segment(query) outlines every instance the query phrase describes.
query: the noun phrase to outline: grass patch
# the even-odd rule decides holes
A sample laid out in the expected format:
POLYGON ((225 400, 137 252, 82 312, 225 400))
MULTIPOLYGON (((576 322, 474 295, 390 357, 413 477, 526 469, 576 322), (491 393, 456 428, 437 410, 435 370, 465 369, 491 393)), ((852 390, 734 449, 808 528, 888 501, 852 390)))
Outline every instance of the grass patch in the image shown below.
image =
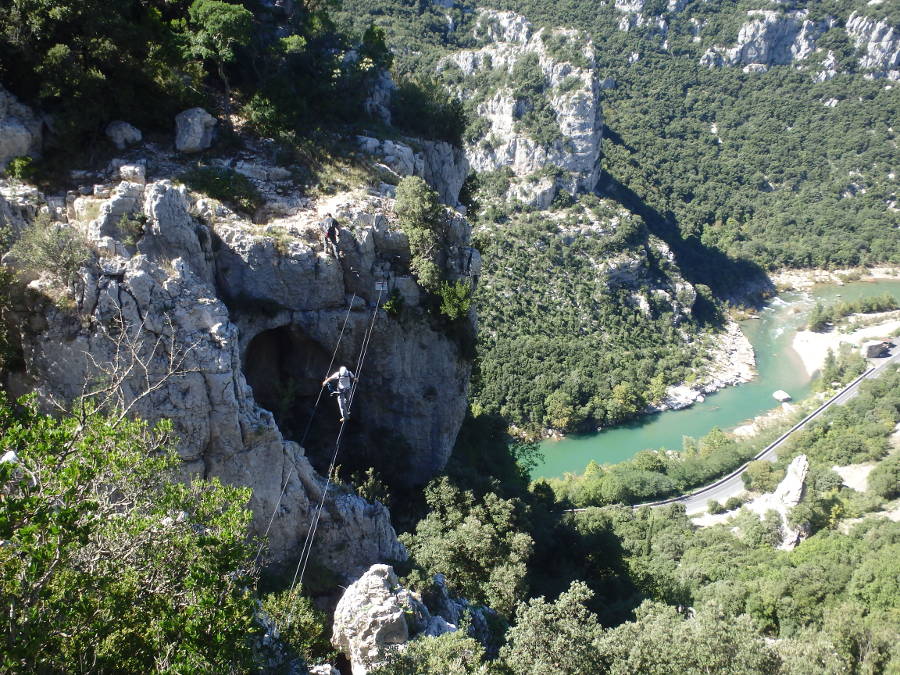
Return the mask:
POLYGON ((237 207, 246 212, 253 213, 262 203, 262 198, 257 189, 248 178, 230 168, 225 168, 198 166, 180 175, 180 180, 192 190, 237 207))

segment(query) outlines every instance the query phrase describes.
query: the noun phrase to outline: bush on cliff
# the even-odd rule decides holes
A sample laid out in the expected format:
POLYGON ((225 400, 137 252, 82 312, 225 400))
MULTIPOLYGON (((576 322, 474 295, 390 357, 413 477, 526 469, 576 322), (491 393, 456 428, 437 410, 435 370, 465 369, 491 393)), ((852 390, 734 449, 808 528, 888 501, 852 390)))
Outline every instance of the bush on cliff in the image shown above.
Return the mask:
POLYGON ((39 413, 33 401, 24 399, 14 406, 0 395, 0 454, 11 452, 0 465, 0 590, 4 615, 0 671, 247 672, 253 665, 252 649, 255 575, 249 562, 253 554, 247 538, 249 489, 225 486, 214 480, 175 481, 174 470, 179 461, 171 448, 166 424, 150 430, 143 421, 116 421, 90 410, 57 419, 39 413))

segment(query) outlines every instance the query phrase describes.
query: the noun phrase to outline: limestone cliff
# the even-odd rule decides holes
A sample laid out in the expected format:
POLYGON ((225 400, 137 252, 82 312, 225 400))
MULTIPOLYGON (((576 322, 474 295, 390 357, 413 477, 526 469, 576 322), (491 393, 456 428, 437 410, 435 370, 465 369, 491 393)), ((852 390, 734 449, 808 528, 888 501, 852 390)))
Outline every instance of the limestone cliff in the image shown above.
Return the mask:
MULTIPOLYGON (((49 273, 36 275, 19 301, 15 317, 23 354, 22 367, 6 383, 15 393, 34 388, 44 401, 70 402, 87 388, 108 387, 132 412, 150 420, 172 419, 186 476, 200 474, 251 487, 256 529, 262 533, 274 511, 269 540, 274 560, 295 558, 325 484, 318 470, 327 468, 338 427, 336 404, 326 395, 319 404, 304 449, 299 444, 334 350, 335 365, 347 364, 362 376, 338 462, 347 467, 375 466, 397 483, 421 484, 445 465, 464 414, 470 366, 457 342, 423 306, 423 295, 407 269, 409 253, 405 235, 393 227, 392 199, 363 191, 338 195, 317 203, 297 195, 289 172, 252 155, 216 158, 212 163, 249 175, 265 199, 254 222, 216 201, 197 195, 173 179, 183 167, 176 155, 144 147, 100 172, 75 174, 82 188, 50 197, 11 182, 0 182, 0 220, 18 232, 42 212, 60 228, 80 232, 93 257, 68 284, 49 273), (340 225, 339 258, 323 252, 318 221, 329 211, 340 225), (391 294, 404 300, 403 310, 392 314, 375 307, 391 294), (365 363, 358 364, 366 328, 374 324, 365 363)), ((406 557, 382 505, 365 502, 343 486, 331 486, 312 558, 348 579, 374 563, 406 557)), ((469 225, 456 215, 446 244, 450 278, 477 273, 478 254, 468 247, 469 225)))
POLYGON ((885 21, 878 21, 854 12, 849 18, 846 24, 846 30, 860 54, 859 59, 859 67, 874 76, 896 81, 900 80, 900 28, 892 26, 885 21))
POLYGON ((820 81, 832 78, 839 69, 834 53, 817 46, 817 41, 830 31, 845 31, 856 50, 856 67, 869 77, 900 80, 900 30, 883 20, 879 21, 854 12, 845 21, 832 17, 815 21, 809 18, 808 10, 783 11, 771 10, 752 10, 747 12, 747 21, 741 26, 735 43, 729 47, 715 45, 706 50, 699 62, 707 67, 740 66, 746 72, 763 72, 773 65, 790 65, 813 68, 815 79, 820 81))
POLYGON ((736 44, 731 48, 713 47, 706 51, 701 59, 701 64, 709 66, 743 66, 746 72, 760 72, 773 65, 785 65, 806 59, 814 50, 816 39, 833 26, 833 21, 813 21, 808 18, 808 12, 804 10, 783 13, 772 10, 752 10, 747 13, 749 21, 740 28, 736 44))
POLYGON ((598 179, 602 132, 599 82, 595 73, 593 45, 585 35, 570 29, 537 29, 523 17, 512 12, 481 9, 473 30, 473 38, 484 46, 454 53, 442 60, 439 69, 444 80, 481 120, 471 131, 464 151, 471 168, 478 173, 506 170, 512 173, 507 196, 538 208, 546 208, 560 190, 575 193, 593 191, 598 179))

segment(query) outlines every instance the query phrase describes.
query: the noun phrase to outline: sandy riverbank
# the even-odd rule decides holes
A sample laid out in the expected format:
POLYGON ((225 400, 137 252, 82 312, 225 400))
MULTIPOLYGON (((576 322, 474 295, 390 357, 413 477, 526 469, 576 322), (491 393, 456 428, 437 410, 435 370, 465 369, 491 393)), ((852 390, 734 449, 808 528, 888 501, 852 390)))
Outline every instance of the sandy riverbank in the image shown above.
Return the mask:
POLYGON ((770 274, 770 279, 776 287, 782 290, 806 290, 817 284, 823 283, 840 285, 852 281, 872 281, 890 279, 900 279, 900 269, 893 267, 873 267, 863 269, 823 270, 787 269, 770 274))
POLYGON ((895 311, 878 314, 856 315, 867 321, 877 321, 881 316, 884 320, 848 333, 843 333, 835 331, 824 333, 817 333, 809 331, 798 331, 793 339, 792 347, 800 357, 808 374, 811 376, 823 366, 829 349, 837 353, 841 343, 848 343, 858 348, 865 342, 889 337, 893 333, 900 330, 900 319, 895 311))

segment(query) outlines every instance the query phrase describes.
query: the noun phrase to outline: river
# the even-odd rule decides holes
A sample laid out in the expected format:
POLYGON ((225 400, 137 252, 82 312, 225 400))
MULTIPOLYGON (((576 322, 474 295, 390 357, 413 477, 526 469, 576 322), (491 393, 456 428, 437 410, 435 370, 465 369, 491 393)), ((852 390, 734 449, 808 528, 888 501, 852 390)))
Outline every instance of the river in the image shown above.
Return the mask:
POLYGON ((811 382, 798 355, 791 346, 795 333, 804 326, 808 312, 819 301, 826 305, 842 300, 852 300, 890 293, 900 300, 900 280, 880 280, 875 282, 853 282, 842 285, 830 284, 817 285, 808 292, 786 292, 773 299, 757 318, 741 321, 741 328, 753 345, 756 357, 758 375, 752 382, 724 389, 706 397, 705 401, 683 410, 669 411, 643 417, 638 422, 591 434, 570 436, 560 440, 550 440, 542 443, 543 462, 532 471, 532 478, 559 477, 566 472, 582 472, 589 461, 594 460, 601 464, 610 464, 628 459, 642 449, 681 449, 683 436, 702 437, 714 427, 731 429, 777 406, 771 394, 778 389, 786 390, 796 401, 810 395, 811 382))

